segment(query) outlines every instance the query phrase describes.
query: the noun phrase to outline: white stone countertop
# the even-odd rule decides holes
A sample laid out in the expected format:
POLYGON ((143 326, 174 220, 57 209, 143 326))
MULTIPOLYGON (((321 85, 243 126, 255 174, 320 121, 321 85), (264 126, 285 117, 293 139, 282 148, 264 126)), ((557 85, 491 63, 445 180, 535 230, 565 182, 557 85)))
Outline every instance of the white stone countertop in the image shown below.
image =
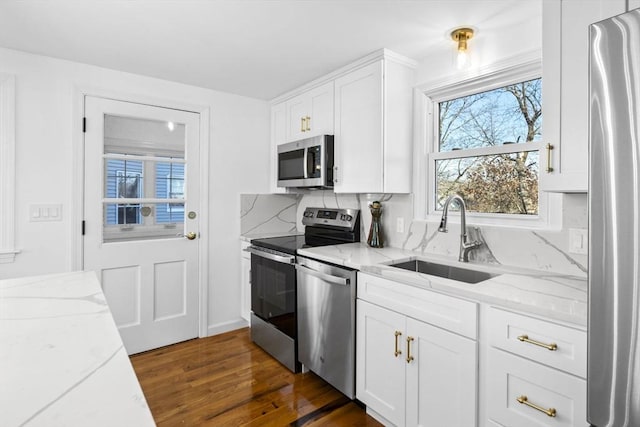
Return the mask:
POLYGON ((7 427, 21 426, 78 427, 135 427, 156 426, 115 324, 96 276, 94 272, 76 272, 0 281, 0 425, 7 427))
POLYGON ((362 242, 347 244, 300 249, 297 254, 344 266, 413 286, 430 289, 440 292, 511 309, 520 312, 538 315, 561 321, 565 321, 585 328, 587 324, 587 277, 573 276, 506 266, 474 263, 463 264, 452 258, 435 255, 426 255, 412 251, 393 248, 371 248, 362 242), (496 277, 474 284, 468 284, 389 266, 390 263, 406 261, 414 258, 497 274, 496 277))

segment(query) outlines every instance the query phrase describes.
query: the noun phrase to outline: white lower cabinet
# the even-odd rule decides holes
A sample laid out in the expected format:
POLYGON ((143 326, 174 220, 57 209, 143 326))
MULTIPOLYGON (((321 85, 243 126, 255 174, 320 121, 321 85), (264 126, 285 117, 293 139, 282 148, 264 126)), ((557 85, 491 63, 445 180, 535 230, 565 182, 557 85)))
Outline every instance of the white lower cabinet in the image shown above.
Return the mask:
POLYGON ((505 426, 522 427, 536 427, 559 426, 566 427, 587 426, 586 419, 586 380, 493 348, 489 352, 488 375, 488 411, 490 418, 505 426))
POLYGON ((398 426, 405 425, 405 411, 406 391, 404 347, 403 339, 407 337, 401 335, 405 329, 405 316, 358 299, 356 309, 357 316, 356 347, 356 397, 387 420, 398 426))
POLYGON ((356 397, 367 405, 368 409, 383 418, 386 423, 397 426, 426 426, 471 427, 476 425, 477 411, 477 342, 472 340, 358 298, 357 304, 356 397))
POLYGON ((586 411, 586 331, 489 306, 486 325, 481 326, 488 330, 489 344, 486 367, 486 402, 488 419, 508 427, 570 427, 587 426, 586 411))

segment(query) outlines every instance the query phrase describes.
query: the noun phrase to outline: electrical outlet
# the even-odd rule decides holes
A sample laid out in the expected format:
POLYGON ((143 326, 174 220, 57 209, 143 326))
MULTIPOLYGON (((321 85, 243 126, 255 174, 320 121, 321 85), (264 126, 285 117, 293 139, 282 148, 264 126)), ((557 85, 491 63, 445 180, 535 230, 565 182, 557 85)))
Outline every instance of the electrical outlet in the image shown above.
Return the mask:
POLYGON ((397 233, 404 233, 404 218, 402 217, 398 217, 397 220, 396 229, 397 233))
POLYGON ((586 255, 588 252, 588 229, 569 229, 569 253, 586 255))

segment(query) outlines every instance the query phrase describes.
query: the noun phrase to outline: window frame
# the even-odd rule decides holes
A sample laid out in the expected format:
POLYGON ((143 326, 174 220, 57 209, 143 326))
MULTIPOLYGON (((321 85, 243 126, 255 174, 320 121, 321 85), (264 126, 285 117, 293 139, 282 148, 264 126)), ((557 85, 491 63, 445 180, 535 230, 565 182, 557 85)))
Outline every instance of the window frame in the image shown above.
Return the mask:
MULTIPOLYGON (((544 146, 547 142, 543 131, 542 140, 538 141, 498 146, 439 152, 439 123, 438 104, 444 101, 459 98, 542 77, 542 66, 540 58, 534 59, 479 72, 462 81, 442 81, 416 87, 416 107, 417 121, 421 127, 417 129, 416 160, 415 192, 416 196, 415 213, 416 218, 437 222, 441 218, 442 210, 437 210, 436 183, 436 161, 445 159, 530 151, 538 151, 541 160, 544 146)), ((544 192, 539 189, 538 215, 506 214, 467 212, 467 222, 479 225, 494 225, 530 228, 558 228, 560 218, 551 217, 549 213, 561 211, 561 197, 544 192)), ((453 215, 453 222, 457 221, 457 215, 453 215)), ((539 173, 542 174, 542 166, 539 166, 539 173)))

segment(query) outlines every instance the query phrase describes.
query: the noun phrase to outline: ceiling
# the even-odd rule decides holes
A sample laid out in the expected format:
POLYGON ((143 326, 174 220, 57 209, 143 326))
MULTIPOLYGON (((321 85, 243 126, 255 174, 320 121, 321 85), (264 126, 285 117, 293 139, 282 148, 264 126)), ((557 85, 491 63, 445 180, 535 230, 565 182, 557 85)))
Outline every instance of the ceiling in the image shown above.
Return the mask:
POLYGON ((417 60, 425 59, 434 46, 452 42, 447 39, 451 29, 463 25, 470 25, 482 32, 510 28, 540 13, 540 0, 212 0, 12 0, 0 0, 0 46, 203 87, 268 100, 383 47, 417 60))

